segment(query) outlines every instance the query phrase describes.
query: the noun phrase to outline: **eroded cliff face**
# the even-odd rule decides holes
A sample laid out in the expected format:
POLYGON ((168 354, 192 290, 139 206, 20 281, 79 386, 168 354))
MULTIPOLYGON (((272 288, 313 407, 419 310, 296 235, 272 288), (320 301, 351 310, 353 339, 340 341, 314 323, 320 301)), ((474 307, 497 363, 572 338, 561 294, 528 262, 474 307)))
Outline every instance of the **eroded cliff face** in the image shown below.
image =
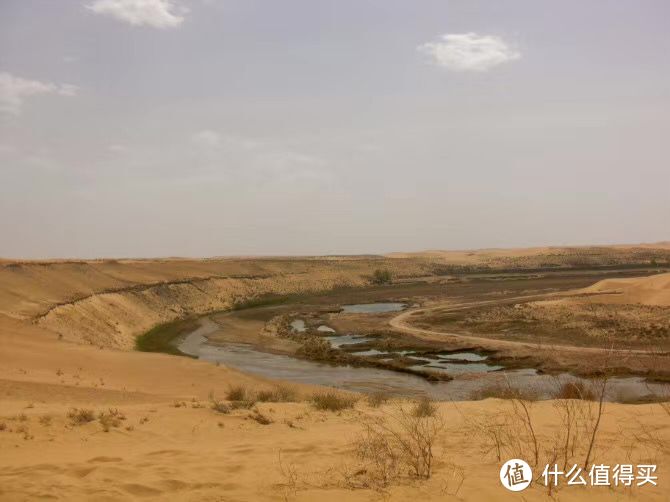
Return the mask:
POLYGON ((0 313, 37 324, 71 341, 111 348, 130 350, 134 347, 135 337, 160 324, 188 316, 229 309, 237 304, 270 294, 283 295, 323 291, 339 287, 356 287, 368 284, 375 269, 386 268, 401 277, 428 275, 433 270, 427 261, 412 259, 391 259, 363 257, 342 259, 171 260, 60 262, 39 263, 33 262, 0 264, 0 313))

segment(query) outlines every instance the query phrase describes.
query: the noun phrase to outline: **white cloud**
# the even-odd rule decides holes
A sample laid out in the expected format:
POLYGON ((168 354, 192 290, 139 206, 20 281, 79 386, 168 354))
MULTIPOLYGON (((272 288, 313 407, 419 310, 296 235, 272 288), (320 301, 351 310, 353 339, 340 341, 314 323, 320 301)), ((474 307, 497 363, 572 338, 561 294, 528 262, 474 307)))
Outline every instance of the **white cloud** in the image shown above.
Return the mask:
POLYGON ((25 98, 42 94, 55 94, 63 96, 73 96, 77 93, 78 87, 68 84, 56 84, 26 79, 12 75, 6 72, 0 72, 0 113, 7 113, 16 115, 20 114, 23 103, 25 98))
POLYGON ((437 65, 455 71, 485 71, 504 63, 520 59, 521 54, 512 48, 499 37, 490 35, 482 36, 472 32, 461 34, 446 34, 441 36, 438 41, 426 43, 418 47, 418 50, 431 56, 432 62, 437 65))
POLYGON ((183 7, 178 7, 170 0, 96 0, 92 4, 85 6, 89 9, 98 14, 107 15, 135 26, 140 26, 145 25, 157 28, 173 28, 178 26, 183 22, 184 18, 181 14, 186 13, 187 9, 183 7))

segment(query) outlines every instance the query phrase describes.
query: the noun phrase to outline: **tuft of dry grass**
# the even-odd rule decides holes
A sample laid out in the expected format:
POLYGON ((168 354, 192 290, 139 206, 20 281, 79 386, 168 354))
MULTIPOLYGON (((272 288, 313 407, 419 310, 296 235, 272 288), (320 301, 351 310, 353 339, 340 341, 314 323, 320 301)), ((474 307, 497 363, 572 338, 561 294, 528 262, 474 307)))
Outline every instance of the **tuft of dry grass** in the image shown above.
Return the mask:
POLYGON ((81 408, 73 408, 67 413, 67 417, 70 421, 72 425, 80 426, 91 422, 95 420, 95 414, 93 410, 81 408))
POLYGON ((98 416, 98 420, 102 427, 104 432, 109 432, 112 428, 116 428, 120 427, 122 423, 126 418, 124 414, 117 409, 110 409, 106 412, 101 412, 98 416))
POLYGON ((437 411, 437 407, 431 399, 427 397, 424 397, 419 400, 415 402, 412 411, 413 415, 417 417, 431 417, 435 415, 437 411))
POLYGON ((312 404, 317 410, 324 411, 331 411, 335 412, 353 408, 356 402, 354 397, 343 395, 330 391, 329 392, 321 393, 313 395, 311 400, 312 404))
POLYGON ((258 402, 298 402, 298 394, 295 389, 285 385, 280 385, 271 390, 263 390, 258 392, 255 397, 258 402))
POLYGON ((231 408, 227 403, 213 399, 212 398, 210 406, 210 408, 216 412, 223 414, 227 414, 231 412, 231 408))
POLYGON ((250 409, 256 402, 256 398, 250 390, 243 386, 240 385, 236 386, 230 386, 226 394, 226 399, 231 403, 229 405, 231 409, 250 409))
POLYGON ((574 399, 593 400, 595 399, 595 395, 592 389, 588 388, 582 381, 578 381, 576 382, 567 382, 562 384, 556 392, 554 396, 555 399, 574 399))
POLYGON ((268 416, 263 414, 257 410, 253 410, 255 411, 249 415, 249 418, 253 419, 253 420, 262 425, 268 425, 273 423, 273 420, 269 417, 268 416))
POLYGON ((390 395, 382 391, 377 391, 367 396, 367 402, 370 407, 377 408, 386 403, 390 400, 390 395))
POLYGON ((226 393, 226 399, 229 401, 242 401, 246 399, 248 392, 245 386, 239 385, 234 386, 230 386, 226 393))

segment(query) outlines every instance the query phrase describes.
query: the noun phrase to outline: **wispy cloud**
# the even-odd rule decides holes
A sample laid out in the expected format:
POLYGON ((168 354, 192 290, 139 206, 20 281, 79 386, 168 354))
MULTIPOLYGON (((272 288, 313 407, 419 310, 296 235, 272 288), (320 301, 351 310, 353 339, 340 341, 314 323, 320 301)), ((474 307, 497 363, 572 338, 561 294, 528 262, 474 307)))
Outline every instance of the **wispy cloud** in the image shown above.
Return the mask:
POLYGON ((77 93, 78 87, 68 84, 57 84, 18 77, 6 72, 0 72, 0 113, 6 113, 16 115, 20 114, 25 99, 32 96, 48 94, 55 94, 63 96, 73 96, 77 93))
POLYGON ((471 32, 462 34, 444 34, 436 41, 419 45, 418 50, 430 56, 433 63, 439 66, 455 71, 472 71, 483 72, 502 64, 508 62, 520 59, 521 54, 510 46, 498 36, 480 35, 471 32))
POLYGON ((185 7, 177 5, 170 0, 96 0, 92 4, 85 6, 96 14, 107 15, 135 26, 141 26, 145 25, 157 28, 174 28, 179 26, 184 20, 183 14, 189 11, 185 7))

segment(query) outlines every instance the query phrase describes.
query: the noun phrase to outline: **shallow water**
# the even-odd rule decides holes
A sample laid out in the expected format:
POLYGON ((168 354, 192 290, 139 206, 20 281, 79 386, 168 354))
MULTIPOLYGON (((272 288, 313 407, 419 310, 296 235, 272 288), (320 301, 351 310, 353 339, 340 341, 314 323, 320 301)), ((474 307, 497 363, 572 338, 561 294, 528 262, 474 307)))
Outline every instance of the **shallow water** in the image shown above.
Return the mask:
MULTIPOLYGON (((209 344, 205 335, 210 334, 215 327, 204 325, 182 340, 178 347, 182 352, 213 363, 220 363, 253 374, 269 378, 301 383, 315 384, 368 393, 381 391, 396 395, 415 397, 424 395, 441 400, 468 400, 477 390, 494 385, 508 385, 513 388, 535 390, 541 398, 550 397, 561 383, 572 381, 589 381, 567 374, 556 376, 538 375, 534 369, 492 371, 472 373, 463 371, 470 364, 448 363, 454 366, 447 372, 455 378, 448 382, 431 383, 418 376, 387 370, 363 367, 337 366, 259 351, 246 344, 228 343, 217 345, 209 344)), ((620 396, 643 396, 649 394, 649 389, 660 393, 660 385, 648 384, 641 378, 615 378, 609 382, 607 400, 615 400, 620 396)), ((347 335, 352 338, 365 338, 347 335)))
POLYGON ((437 358, 455 361, 461 361, 478 362, 486 360, 488 357, 476 353, 470 352, 459 352, 461 353, 441 354, 437 354, 437 358))
POLYGON ((305 321, 301 319, 294 319, 290 324, 290 325, 293 329, 294 330, 298 332, 302 332, 306 331, 306 328, 305 321))
POLYGON ((380 302, 378 303, 358 304, 342 305, 342 313, 379 313, 401 311, 407 306, 403 303, 386 303, 380 302))
POLYGON ((372 338, 360 335, 342 335, 338 336, 330 336, 324 337, 330 344, 334 348, 339 348, 345 345, 351 345, 364 343, 372 341, 372 338))

